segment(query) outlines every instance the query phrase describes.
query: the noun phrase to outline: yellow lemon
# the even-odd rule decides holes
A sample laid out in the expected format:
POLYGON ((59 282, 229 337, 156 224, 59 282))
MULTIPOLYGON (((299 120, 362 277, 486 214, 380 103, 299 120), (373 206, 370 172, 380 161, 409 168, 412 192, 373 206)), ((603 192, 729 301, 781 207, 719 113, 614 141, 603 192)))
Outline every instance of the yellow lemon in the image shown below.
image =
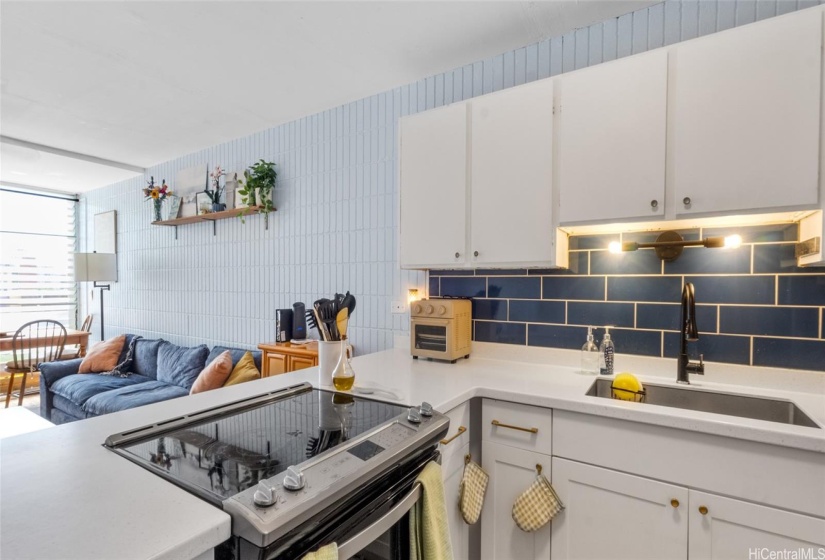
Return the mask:
POLYGON ((617 399, 624 400, 638 400, 637 393, 640 393, 644 389, 641 383, 632 373, 618 373, 612 383, 612 396, 617 399))

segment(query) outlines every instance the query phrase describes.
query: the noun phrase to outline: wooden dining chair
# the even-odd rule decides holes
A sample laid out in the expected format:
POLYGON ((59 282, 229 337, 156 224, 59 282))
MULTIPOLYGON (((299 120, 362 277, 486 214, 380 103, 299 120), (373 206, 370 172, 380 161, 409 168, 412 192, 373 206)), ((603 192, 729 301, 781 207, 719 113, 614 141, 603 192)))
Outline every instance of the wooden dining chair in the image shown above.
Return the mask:
POLYGON ((30 373, 36 373, 40 363, 58 360, 62 354, 67 336, 67 332, 65 328, 60 322, 51 320, 31 321, 20 327, 14 335, 12 341, 12 348, 13 360, 7 363, 4 371, 10 375, 6 394, 5 407, 9 408, 15 376, 22 375, 18 405, 22 406, 27 378, 30 373))
MULTIPOLYGON (((83 357, 81 354, 81 345, 77 344, 65 348, 63 353, 59 359, 61 360, 69 360, 83 357)), ((91 333, 93 319, 93 315, 87 315, 83 322, 80 330, 91 333)))

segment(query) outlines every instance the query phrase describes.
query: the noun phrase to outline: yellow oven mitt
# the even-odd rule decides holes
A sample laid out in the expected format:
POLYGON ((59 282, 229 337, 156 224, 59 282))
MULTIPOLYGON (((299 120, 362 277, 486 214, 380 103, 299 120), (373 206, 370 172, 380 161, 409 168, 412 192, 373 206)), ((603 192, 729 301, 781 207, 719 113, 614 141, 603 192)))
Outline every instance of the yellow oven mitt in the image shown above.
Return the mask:
POLYGON ((476 523, 480 517, 489 479, 489 475, 477 464, 470 459, 468 454, 465 460, 465 467, 459 489, 459 506, 462 517, 466 523, 471 525, 476 523))
POLYGON ((564 507, 551 484, 544 475, 539 472, 533 484, 515 500, 512 511, 512 517, 516 524, 522 531, 529 532, 536 531, 552 520, 564 507))

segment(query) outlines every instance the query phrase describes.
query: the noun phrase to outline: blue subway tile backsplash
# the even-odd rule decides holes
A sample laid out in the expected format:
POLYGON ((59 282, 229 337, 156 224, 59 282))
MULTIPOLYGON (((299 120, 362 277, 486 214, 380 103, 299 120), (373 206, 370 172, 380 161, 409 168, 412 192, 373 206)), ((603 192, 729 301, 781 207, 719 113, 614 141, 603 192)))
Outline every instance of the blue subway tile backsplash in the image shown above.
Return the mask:
POLYGON ((673 302, 679 300, 682 288, 682 282, 680 277, 666 276, 646 276, 644 277, 608 277, 607 282, 607 299, 613 301, 673 302))
POLYGON ((778 302, 782 305, 796 305, 825 306, 825 275, 802 275, 798 276, 782 276, 778 277, 778 302))
POLYGON ((790 337, 819 338, 820 309, 810 308, 780 307, 766 307, 750 306, 746 307, 730 306, 723 306, 720 310, 720 333, 763 335, 790 337))
POLYGON ((488 277, 488 297, 497 298, 541 299, 541 278, 537 277, 496 277, 488 277))
MULTIPOLYGON (((597 343, 603 338, 605 324, 610 326, 617 353, 675 358, 679 345, 680 295, 685 282, 694 283, 696 296, 696 316, 700 340, 689 343, 688 349, 692 359, 703 353, 705 361, 825 371, 825 269, 797 267, 792 253, 798 231, 796 225, 782 224, 737 228, 697 228, 679 231, 686 240, 737 234, 743 237, 743 245, 737 249, 686 248, 680 259, 663 265, 651 249, 614 255, 605 250, 610 241, 653 242, 659 233, 647 231, 608 235, 571 236, 569 241, 571 269, 515 269, 432 271, 429 284, 431 296, 444 295, 473 297, 474 338, 479 341, 579 350, 586 339, 587 326, 594 326, 597 343)), ((621 359, 617 361, 617 371, 621 371, 621 359)))
POLYGON ((577 277, 544 277, 542 285, 542 299, 573 300, 590 300, 605 301, 605 277, 577 277))
POLYGON ((562 301, 542 301, 520 300, 511 300, 509 320, 516 322, 541 323, 548 323, 561 324, 565 322, 566 304, 562 301))

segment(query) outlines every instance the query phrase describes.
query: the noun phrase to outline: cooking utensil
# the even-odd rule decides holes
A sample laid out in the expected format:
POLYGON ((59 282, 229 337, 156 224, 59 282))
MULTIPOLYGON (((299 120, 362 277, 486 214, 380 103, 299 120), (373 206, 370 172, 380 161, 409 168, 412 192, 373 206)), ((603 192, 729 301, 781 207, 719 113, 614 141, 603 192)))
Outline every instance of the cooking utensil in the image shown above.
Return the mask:
POLYGON ((336 318, 336 326, 340 335, 342 338, 346 336, 347 332, 348 316, 349 312, 347 307, 342 307, 338 312, 336 318))
POLYGON ((341 305, 348 308, 348 316, 351 317, 354 311, 356 303, 355 297, 351 295, 348 290, 346 294, 343 298, 341 305))

